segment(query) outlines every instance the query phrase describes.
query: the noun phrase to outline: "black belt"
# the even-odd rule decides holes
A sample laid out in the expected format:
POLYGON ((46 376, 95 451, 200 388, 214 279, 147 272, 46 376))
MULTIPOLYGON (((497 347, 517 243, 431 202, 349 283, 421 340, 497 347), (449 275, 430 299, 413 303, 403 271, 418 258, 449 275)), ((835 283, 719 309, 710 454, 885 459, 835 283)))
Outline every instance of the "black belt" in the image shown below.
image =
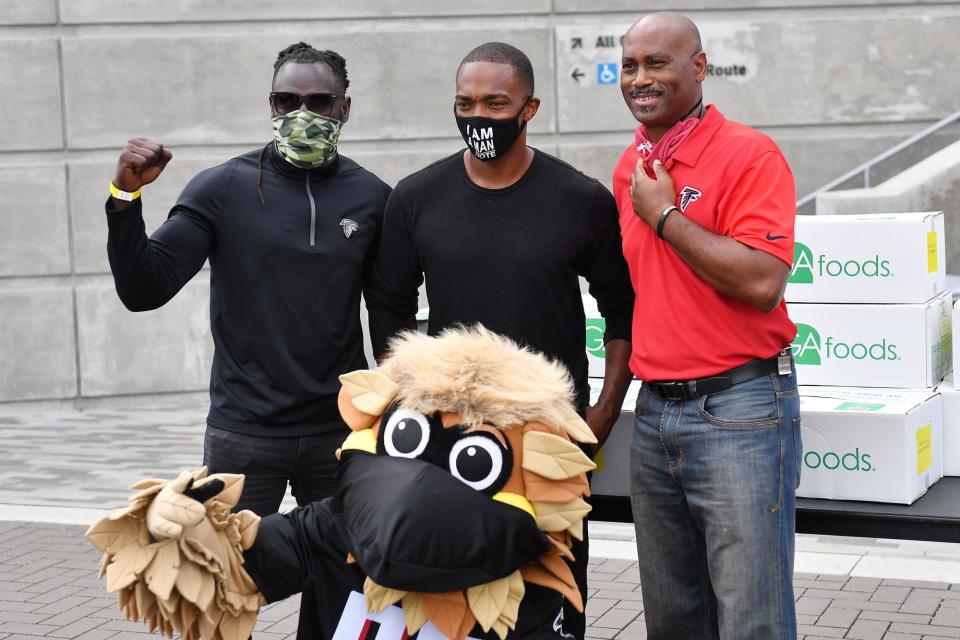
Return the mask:
POLYGON ((672 381, 644 382, 656 393, 662 398, 668 400, 685 400, 723 391, 739 383, 769 374, 786 375, 791 375, 791 366, 793 359, 791 349, 788 347, 776 355, 762 360, 754 360, 715 376, 685 381, 672 381))

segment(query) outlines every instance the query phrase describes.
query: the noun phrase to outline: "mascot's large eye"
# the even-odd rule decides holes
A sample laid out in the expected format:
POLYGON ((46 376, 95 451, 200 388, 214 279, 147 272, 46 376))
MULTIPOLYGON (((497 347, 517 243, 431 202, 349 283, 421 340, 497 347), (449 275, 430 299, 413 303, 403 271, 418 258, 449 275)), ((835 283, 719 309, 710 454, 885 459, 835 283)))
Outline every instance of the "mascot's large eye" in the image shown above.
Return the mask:
POLYGON ((449 467, 452 475, 477 491, 483 491, 489 488, 497 482, 503 470, 504 460, 503 450, 493 439, 479 435, 472 435, 460 439, 451 448, 449 456, 449 467))
POLYGON ((388 455, 393 457, 416 458, 422 454, 426 448, 430 437, 430 426, 428 420, 423 414, 403 407, 398 407, 389 418, 384 429, 383 440, 384 448, 388 455))

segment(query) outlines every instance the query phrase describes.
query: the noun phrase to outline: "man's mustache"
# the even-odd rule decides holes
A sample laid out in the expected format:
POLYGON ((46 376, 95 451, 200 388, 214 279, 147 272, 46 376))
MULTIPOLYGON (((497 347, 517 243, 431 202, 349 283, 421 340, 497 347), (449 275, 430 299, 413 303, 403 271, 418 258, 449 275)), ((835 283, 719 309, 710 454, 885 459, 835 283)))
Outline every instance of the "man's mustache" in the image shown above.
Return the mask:
POLYGON ((630 90, 629 93, 630 96, 635 98, 642 95, 659 93, 659 90, 655 87, 650 86, 646 87, 635 87, 630 90))

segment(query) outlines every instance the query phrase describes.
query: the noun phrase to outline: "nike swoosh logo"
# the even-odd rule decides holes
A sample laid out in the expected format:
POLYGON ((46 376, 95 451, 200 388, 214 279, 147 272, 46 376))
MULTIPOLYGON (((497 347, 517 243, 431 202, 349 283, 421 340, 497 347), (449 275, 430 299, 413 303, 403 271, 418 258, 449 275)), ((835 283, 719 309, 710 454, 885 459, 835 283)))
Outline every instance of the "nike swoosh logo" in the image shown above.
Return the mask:
POLYGON ((777 240, 786 238, 788 236, 782 235, 772 235, 772 234, 768 232, 765 238, 769 241, 777 240))

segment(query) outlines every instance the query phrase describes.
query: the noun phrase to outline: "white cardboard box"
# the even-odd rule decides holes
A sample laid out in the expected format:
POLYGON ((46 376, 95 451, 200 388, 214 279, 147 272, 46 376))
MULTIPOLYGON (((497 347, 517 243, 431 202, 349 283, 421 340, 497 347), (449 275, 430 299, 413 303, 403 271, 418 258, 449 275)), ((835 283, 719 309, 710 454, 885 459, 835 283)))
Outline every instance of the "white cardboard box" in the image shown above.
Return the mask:
POLYGON ((946 289, 943 212, 893 214, 796 216, 794 259, 784 298, 790 302, 895 303, 922 303, 946 289))
POLYGON ((801 386, 801 432, 803 443, 801 482, 797 492, 798 497, 838 499, 910 504, 926 492, 927 488, 941 478, 943 469, 942 447, 943 437, 941 396, 928 390, 910 390, 801 386))
MULTIPOLYGON (((630 451, 634 426, 635 410, 637 399, 641 386, 640 381, 634 380, 630 384, 622 407, 622 411, 606 443, 594 460, 597 466, 591 481, 591 491, 594 495, 617 496, 630 496, 630 451)), ((602 380, 591 379, 591 404, 595 402, 602 385, 602 380)))
POLYGON ((604 318, 600 315, 595 298, 587 294, 582 294, 582 302, 585 314, 585 320, 586 350, 588 362, 588 376, 602 378, 605 374, 605 349, 604 336, 606 327, 604 318))
POLYGON ((792 303, 788 304, 790 317, 797 325, 798 333, 792 345, 799 383, 806 385, 835 385, 873 387, 933 388, 950 372, 952 364, 952 306, 949 292, 945 292, 922 304, 836 304, 792 303))
POLYGON ((942 397, 943 425, 943 476, 960 476, 960 390, 956 389, 953 375, 946 377, 937 388, 942 397))
POLYGON ((910 504, 925 493, 928 487, 943 477, 943 408, 940 395, 934 391, 913 389, 881 389, 846 387, 814 387, 800 386, 800 417, 803 452, 798 497, 910 504))

